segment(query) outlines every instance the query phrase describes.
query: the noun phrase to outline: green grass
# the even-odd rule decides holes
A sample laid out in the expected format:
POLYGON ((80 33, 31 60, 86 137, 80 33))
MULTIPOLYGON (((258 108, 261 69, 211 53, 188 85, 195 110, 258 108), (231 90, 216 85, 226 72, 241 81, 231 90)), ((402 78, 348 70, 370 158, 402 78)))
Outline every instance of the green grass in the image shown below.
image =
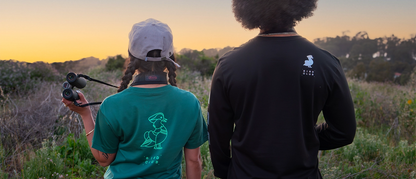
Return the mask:
POLYGON ((416 144, 408 144, 408 142, 404 140, 400 141, 397 146, 391 146, 385 137, 371 134, 361 128, 358 128, 354 142, 347 146, 337 149, 329 151, 321 151, 319 156, 321 173, 326 178, 414 178, 416 173, 415 167, 416 165, 416 144))
POLYGON ((98 165, 90 151, 86 137, 82 134, 80 138, 75 138, 73 134, 69 134, 64 140, 61 145, 57 146, 54 141, 44 140, 42 148, 37 150, 34 154, 29 156, 30 159, 25 163, 21 174, 22 178, 72 178, 76 177, 87 178, 102 178, 105 172, 106 168, 98 165))

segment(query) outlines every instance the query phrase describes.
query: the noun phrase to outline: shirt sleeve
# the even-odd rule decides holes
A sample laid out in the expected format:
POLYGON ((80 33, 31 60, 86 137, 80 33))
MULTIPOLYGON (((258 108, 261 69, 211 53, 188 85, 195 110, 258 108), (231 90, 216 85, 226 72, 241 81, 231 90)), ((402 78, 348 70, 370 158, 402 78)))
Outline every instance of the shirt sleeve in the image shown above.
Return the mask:
POLYGON ((197 110, 199 111, 198 114, 198 118, 191 136, 188 140, 184 147, 188 149, 194 149, 199 147, 207 141, 208 139, 207 125, 201 111, 201 110, 198 100, 197 103, 197 110))
POLYGON ((233 121, 234 114, 228 98, 226 86, 223 78, 222 77, 222 73, 221 60, 217 66, 212 78, 211 92, 210 97, 208 111, 208 123, 209 141, 209 145, 211 156, 211 160, 213 165, 214 171, 214 176, 221 178, 227 178, 228 173, 228 169, 231 161, 230 141, 233 134, 234 124, 234 119, 233 121))
POLYGON ((350 144, 353 140, 355 136, 356 128, 356 123, 355 116, 354 107, 349 89, 348 84, 344 75, 341 65, 338 63, 333 76, 333 82, 328 98, 325 103, 323 110, 323 114, 326 122, 316 127, 318 135, 320 142, 320 150, 328 150, 338 148, 350 144))
POLYGON ((93 148, 105 153, 111 153, 109 154, 115 153, 117 152, 119 141, 119 139, 115 134, 113 130, 109 124, 106 117, 105 116, 100 109, 97 114, 96 121, 92 143, 92 148, 93 148))

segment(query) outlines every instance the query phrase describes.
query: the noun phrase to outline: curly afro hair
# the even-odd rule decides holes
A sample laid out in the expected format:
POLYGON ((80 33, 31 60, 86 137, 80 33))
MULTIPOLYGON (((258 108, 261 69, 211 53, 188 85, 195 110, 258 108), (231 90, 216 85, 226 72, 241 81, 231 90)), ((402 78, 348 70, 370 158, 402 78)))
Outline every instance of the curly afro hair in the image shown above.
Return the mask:
POLYGON ((243 27, 250 30, 252 29, 259 28, 262 30, 274 32, 286 31, 294 27, 298 21, 313 15, 313 10, 315 10, 317 5, 317 0, 234 0, 232 5, 234 14, 237 21, 241 22, 243 27))

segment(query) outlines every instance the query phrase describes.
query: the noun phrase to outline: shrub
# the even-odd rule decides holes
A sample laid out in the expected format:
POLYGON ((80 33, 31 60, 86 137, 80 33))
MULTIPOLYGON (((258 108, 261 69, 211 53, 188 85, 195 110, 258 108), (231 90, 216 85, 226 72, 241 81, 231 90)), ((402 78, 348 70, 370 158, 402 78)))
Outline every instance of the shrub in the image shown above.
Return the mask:
POLYGON ((105 64, 105 69, 108 71, 112 71, 121 70, 123 69, 126 58, 125 60, 121 55, 117 55, 116 57, 110 57, 108 60, 106 66, 105 64))
POLYGON ((11 60, 7 61, 0 61, 0 85, 6 94, 11 92, 18 91, 24 91, 31 88, 32 86, 30 78, 30 70, 26 63, 21 63, 14 61, 11 60))
POLYGON ((104 175, 106 168, 98 165, 91 152, 86 138, 83 134, 81 138, 75 139, 74 135, 70 133, 61 146, 56 146, 54 141, 50 142, 47 140, 43 143, 43 147, 35 152, 35 155, 31 156, 29 161, 25 163, 22 174, 23 178, 72 178, 76 177, 85 178, 100 178, 104 175))
POLYGON ((359 157, 359 160, 370 161, 374 160, 381 157, 382 158, 387 149, 387 145, 383 143, 379 137, 379 136, 366 133, 363 132, 361 128, 358 128, 354 141, 352 144, 342 148, 340 150, 336 150, 338 151, 342 158, 346 158, 347 159, 351 162, 355 162, 355 157, 359 157))
POLYGON ((80 176, 84 178, 95 178, 104 175, 106 168, 99 166, 96 161, 90 150, 89 144, 85 135, 81 135, 81 138, 75 139, 74 135, 70 134, 64 141, 62 145, 56 148, 57 150, 63 158, 65 165, 69 167, 72 174, 73 172, 76 176, 80 176))
POLYGON ((36 151, 36 155, 31 157, 30 161, 26 162, 22 174, 22 178, 58 178, 61 176, 69 176, 66 174, 70 174, 65 166, 63 161, 59 153, 54 150, 55 144, 45 141, 42 148, 36 151))
POLYGON ((388 145, 389 141, 384 138, 385 134, 378 135, 370 134, 366 129, 358 128, 356 136, 353 143, 347 146, 337 149, 329 151, 321 151, 319 159, 321 172, 324 178, 403 178, 407 178, 414 177, 416 172, 414 167, 416 162, 416 144, 410 145, 405 141, 400 141, 398 147, 388 145))
POLYGON ((179 64, 184 67, 191 70, 192 71, 196 71, 200 73, 201 75, 206 76, 211 76, 213 73, 215 69, 217 62, 216 58, 214 57, 209 57, 205 56, 204 52, 195 50, 191 51, 183 52, 183 54, 179 55, 176 56, 177 59, 179 64))
POLYGON ((33 64, 23 62, 19 62, 11 60, 7 61, 0 61, 0 86, 5 94, 12 92, 22 93, 22 94, 33 88, 41 81, 54 81, 59 79, 58 74, 51 66, 52 65, 45 63, 41 62, 31 63, 33 64))
POLYGON ((89 145, 87 140, 85 136, 81 134, 81 138, 75 139, 74 134, 69 134, 64 140, 62 145, 58 147, 57 148, 58 152, 64 157, 64 160, 65 164, 72 167, 78 164, 84 160, 89 159, 95 160, 89 148, 89 145))
MULTIPOLYGON (((402 163, 412 165, 414 166, 416 163, 416 143, 409 145, 407 140, 404 140, 400 141, 397 147, 393 148, 390 152, 386 154, 387 158, 390 162, 398 163, 402 163)), ((415 170, 416 172, 416 167, 415 170)))

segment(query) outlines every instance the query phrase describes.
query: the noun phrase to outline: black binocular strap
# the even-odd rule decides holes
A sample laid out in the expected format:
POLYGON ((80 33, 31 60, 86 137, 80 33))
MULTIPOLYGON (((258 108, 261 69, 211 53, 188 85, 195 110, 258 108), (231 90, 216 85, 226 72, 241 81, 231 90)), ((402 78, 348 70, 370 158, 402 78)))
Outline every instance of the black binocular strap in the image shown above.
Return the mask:
POLYGON ((116 86, 103 82, 99 80, 94 79, 86 75, 80 74, 77 75, 80 77, 82 77, 90 81, 94 81, 99 83, 107 85, 113 87, 118 88, 120 87, 116 86))
POLYGON ((89 103, 81 105, 75 101, 74 100, 74 104, 79 107, 84 107, 92 105, 97 105, 103 103, 101 102, 97 102, 89 103))

